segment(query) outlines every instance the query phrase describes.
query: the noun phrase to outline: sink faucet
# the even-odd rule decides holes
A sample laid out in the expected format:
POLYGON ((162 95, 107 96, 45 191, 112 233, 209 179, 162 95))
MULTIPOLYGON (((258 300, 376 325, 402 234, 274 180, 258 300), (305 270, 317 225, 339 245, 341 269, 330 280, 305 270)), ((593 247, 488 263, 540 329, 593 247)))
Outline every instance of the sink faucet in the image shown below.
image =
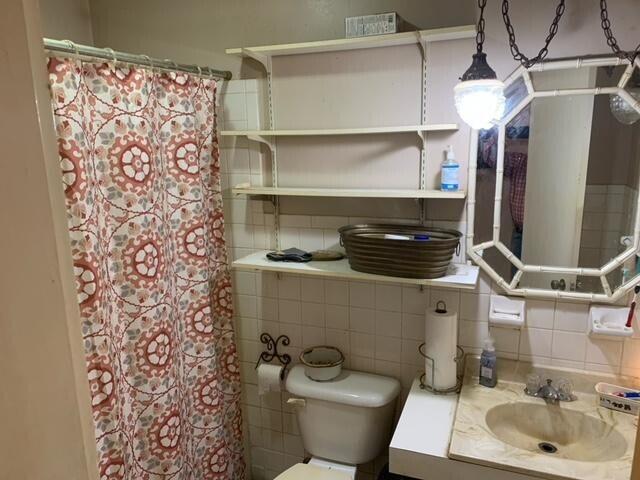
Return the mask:
POLYGON ((560 395, 557 389, 552 386, 552 380, 547 378, 546 383, 547 384, 540 387, 536 394, 537 397, 544 399, 546 403, 551 404, 557 404, 560 400, 560 395))
POLYGON ((570 391, 566 392, 563 388, 557 389, 552 385, 552 380, 547 378, 546 384, 539 387, 536 391, 532 391, 528 388, 525 388, 525 395, 531 396, 543 399, 548 404, 556 404, 560 401, 572 401, 577 398, 570 391))

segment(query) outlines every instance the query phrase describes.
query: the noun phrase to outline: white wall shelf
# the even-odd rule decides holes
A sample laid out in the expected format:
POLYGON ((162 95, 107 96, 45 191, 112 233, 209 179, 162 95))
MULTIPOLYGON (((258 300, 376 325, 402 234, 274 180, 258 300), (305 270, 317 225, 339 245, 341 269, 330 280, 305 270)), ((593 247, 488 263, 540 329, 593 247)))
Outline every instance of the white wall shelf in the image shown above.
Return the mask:
POLYGON ((258 195, 281 196, 324 197, 330 197, 345 198, 349 197, 362 198, 397 198, 420 199, 463 199, 467 196, 465 191, 449 192, 438 190, 370 189, 357 189, 336 188, 268 187, 258 186, 238 185, 231 190, 234 195, 258 195))
POLYGON ((479 271, 479 267, 463 264, 451 264, 446 276, 436 279, 418 279, 387 276, 365 273, 352 270, 347 259, 336 261, 327 261, 302 263, 280 262, 271 261, 266 258, 267 250, 263 250, 234 261, 231 265, 233 269, 243 271, 269 271, 279 273, 295 274, 299 275, 338 278, 348 280, 353 280, 408 284, 444 288, 467 289, 474 289, 477 282, 479 271))
POLYGON ((219 133, 223 136, 237 136, 256 137, 293 136, 318 136, 341 135, 360 135, 373 134, 396 133, 414 133, 419 134, 423 132, 450 131, 457 131, 459 127, 457 123, 448 123, 446 124, 437 124, 398 126, 377 127, 355 128, 325 129, 283 130, 224 130, 219 133))
POLYGON ((276 56, 329 52, 374 48, 419 44, 426 42, 475 38, 476 34, 475 25, 460 26, 374 36, 328 40, 299 43, 226 49, 226 53, 236 55, 253 58, 264 64, 270 58, 276 56))

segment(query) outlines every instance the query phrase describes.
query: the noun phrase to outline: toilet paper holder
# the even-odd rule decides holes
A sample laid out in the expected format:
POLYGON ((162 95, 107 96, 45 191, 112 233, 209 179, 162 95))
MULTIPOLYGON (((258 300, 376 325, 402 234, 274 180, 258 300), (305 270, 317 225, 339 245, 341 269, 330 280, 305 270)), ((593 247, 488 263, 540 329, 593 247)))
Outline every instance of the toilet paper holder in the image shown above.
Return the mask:
POLYGON ((269 363, 275 358, 284 366, 280 374, 281 380, 284 380, 285 370, 291 361, 291 357, 288 353, 280 354, 278 351, 278 347, 281 343, 283 346, 287 346, 291 343, 289 337, 285 335, 280 335, 274 340, 272 336, 268 332, 263 332, 260 336, 261 343, 265 344, 268 350, 261 352, 255 367, 257 369, 261 362, 262 361, 269 363))
POLYGON ((425 343, 421 343, 418 348, 420 355, 431 362, 431 385, 427 384, 426 379, 426 372, 421 375, 419 381, 421 389, 430 391, 435 394, 442 394, 457 393, 461 390, 464 374, 464 359, 465 353, 463 348, 459 345, 456 346, 457 353, 454 359, 457 366, 457 373, 456 377, 457 381, 454 387, 446 389, 437 389, 431 386, 435 384, 435 360, 426 354, 423 350, 425 343))

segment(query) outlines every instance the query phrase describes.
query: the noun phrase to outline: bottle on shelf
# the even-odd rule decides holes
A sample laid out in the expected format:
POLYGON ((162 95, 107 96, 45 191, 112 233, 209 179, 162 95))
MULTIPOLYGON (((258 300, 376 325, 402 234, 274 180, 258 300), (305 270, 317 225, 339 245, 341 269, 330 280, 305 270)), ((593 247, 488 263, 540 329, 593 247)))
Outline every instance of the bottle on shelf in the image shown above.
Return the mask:
POLYGON ((441 167, 441 190, 451 192, 458 191, 459 187, 459 179, 460 165, 456 162, 455 155, 453 151, 452 145, 448 145, 445 158, 441 167))

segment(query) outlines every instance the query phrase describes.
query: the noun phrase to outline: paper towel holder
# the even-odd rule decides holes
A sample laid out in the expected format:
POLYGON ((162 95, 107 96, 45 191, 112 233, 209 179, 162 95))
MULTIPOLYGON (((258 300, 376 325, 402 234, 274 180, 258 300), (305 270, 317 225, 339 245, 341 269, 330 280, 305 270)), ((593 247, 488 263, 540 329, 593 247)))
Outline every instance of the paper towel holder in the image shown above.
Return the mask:
POLYGON ((431 371, 431 385, 426 384, 426 372, 420 376, 419 383, 420 389, 427 390, 435 394, 442 394, 457 393, 461 390, 464 374, 459 372, 460 370, 464 371, 464 364, 463 362, 465 354, 464 350, 460 345, 456 345, 457 353, 454 359, 457 366, 456 368, 457 372, 456 377, 457 381, 455 386, 447 389, 437 389, 432 386, 435 385, 435 360, 424 352, 425 342, 419 345, 418 350, 421 356, 430 361, 432 366, 431 371))
POLYGON ((267 346, 267 350, 262 352, 261 353, 257 361, 255 368, 257 369, 261 362, 262 361, 269 363, 275 358, 284 366, 280 374, 281 380, 284 380, 285 370, 291 361, 291 357, 288 353, 280 354, 278 351, 278 347, 281 342, 283 346, 288 346, 290 343, 290 338, 285 335, 280 335, 274 340, 272 336, 267 332, 263 332, 260 336, 260 341, 267 346))

